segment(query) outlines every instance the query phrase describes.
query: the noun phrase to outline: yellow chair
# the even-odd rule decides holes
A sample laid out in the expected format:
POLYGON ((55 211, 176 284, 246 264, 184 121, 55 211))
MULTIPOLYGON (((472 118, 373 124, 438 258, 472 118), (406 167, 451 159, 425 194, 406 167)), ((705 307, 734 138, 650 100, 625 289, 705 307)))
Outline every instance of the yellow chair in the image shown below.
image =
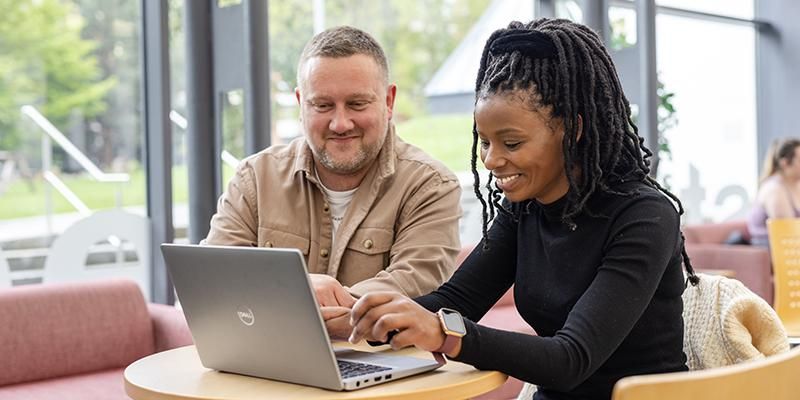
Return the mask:
POLYGON ((773 271, 774 289, 774 302, 773 306, 781 320, 789 337, 800 338, 800 219, 772 219, 767 222, 773 271))
POLYGON ((753 361, 722 367, 704 370, 672 373, 632 376, 619 380, 613 390, 612 400, 660 400, 669 399, 692 400, 742 400, 746 399, 797 400, 800 396, 797 383, 800 366, 800 346, 788 352, 753 361))

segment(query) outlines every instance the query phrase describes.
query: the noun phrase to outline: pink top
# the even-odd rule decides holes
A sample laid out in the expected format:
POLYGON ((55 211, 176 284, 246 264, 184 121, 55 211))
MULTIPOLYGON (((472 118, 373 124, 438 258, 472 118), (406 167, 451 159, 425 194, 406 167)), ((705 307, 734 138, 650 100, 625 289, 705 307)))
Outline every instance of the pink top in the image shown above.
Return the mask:
MULTIPOLYGON (((751 237, 750 241, 752 245, 767 246, 769 243, 766 222, 769 217, 763 204, 757 202, 750 211, 747 222, 748 230, 751 237)), ((787 188, 786 193, 793 208, 795 218, 800 218, 800 211, 796 206, 790 193, 787 188)))

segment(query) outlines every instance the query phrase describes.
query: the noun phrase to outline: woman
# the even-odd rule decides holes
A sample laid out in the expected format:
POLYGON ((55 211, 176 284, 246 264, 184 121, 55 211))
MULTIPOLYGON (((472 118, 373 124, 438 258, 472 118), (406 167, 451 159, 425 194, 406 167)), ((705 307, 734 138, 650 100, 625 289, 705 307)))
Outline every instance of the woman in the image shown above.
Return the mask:
POLYGON ((800 149, 800 139, 779 139, 773 142, 766 154, 756 202, 751 210, 748 220, 748 229, 750 236, 750 243, 754 245, 769 246, 766 221, 771 218, 796 218, 800 217, 800 168, 800 149))
POLYGON ((667 197, 680 202, 649 177, 646 157, 650 156, 630 118, 630 109, 609 55, 595 32, 584 26, 564 20, 539 19, 528 24, 516 22, 492 34, 484 49, 476 84, 472 158, 476 194, 484 207, 483 239, 450 280, 431 294, 411 300, 393 293, 371 293, 359 299, 352 309, 353 342, 363 338, 389 342, 396 348, 414 345, 487 370, 497 370, 539 386, 535 399, 610 398, 613 385, 621 376, 686 370, 683 345, 682 295, 685 285, 680 262, 684 259, 692 282, 696 279, 686 258, 679 226, 679 213, 667 197), (537 331, 538 336, 492 329, 475 324, 512 284, 518 312, 537 331), (482 198, 476 166, 477 143, 481 159, 488 171, 489 201, 482 198))

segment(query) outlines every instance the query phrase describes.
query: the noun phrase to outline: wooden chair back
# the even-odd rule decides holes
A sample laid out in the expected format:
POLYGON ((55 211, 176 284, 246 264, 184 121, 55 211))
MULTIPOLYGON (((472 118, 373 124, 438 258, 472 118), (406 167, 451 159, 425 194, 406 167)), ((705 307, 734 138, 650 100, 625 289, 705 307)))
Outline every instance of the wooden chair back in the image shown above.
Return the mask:
POLYGON ((773 305, 789 336, 800 336, 800 219, 772 219, 767 222, 773 271, 774 293, 774 300, 773 305))
POLYGON ((790 351, 762 359, 729 366, 695 371, 633 376, 624 378, 616 383, 611 400, 657 400, 670 399, 693 400, 743 400, 747 399, 798 400, 798 371, 800 371, 800 346, 790 351))

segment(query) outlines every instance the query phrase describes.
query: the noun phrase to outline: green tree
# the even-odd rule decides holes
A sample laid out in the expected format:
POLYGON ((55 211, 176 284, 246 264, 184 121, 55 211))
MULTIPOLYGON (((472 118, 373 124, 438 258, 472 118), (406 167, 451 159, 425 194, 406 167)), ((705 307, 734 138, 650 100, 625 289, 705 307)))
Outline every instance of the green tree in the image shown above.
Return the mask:
POLYGON ((381 2, 362 0, 354 2, 350 0, 328 0, 329 19, 339 24, 351 24, 371 32, 385 48, 391 64, 391 73, 393 81, 397 83, 399 92, 395 109, 401 119, 425 113, 425 104, 424 87, 436 71, 461 41, 489 4, 489 0, 467 0, 455 2, 450 0, 396 0, 381 2))
MULTIPOLYGON (((488 5, 489 0, 466 0, 457 2, 450 0, 401 0, 383 1, 361 0, 325 0, 326 27, 341 25, 352 25, 371 33, 384 47, 390 62, 391 79, 398 84, 399 91, 396 110, 401 118, 423 113, 425 108, 424 87, 439 67, 460 42, 488 5)), ((291 90, 296 86, 295 77, 296 65, 303 47, 313 34, 313 12, 310 1, 288 0, 270 3, 270 59, 274 73, 273 80, 283 90, 291 90)))
MULTIPOLYGON (((394 74, 403 95, 398 100, 398 110, 401 115, 416 115, 422 113, 425 108, 424 88, 438 69, 463 39, 488 6, 489 0, 469 0, 456 2, 445 0, 421 0, 417 8, 409 8, 406 0, 394 0, 393 3, 397 17, 394 28, 396 33, 389 49, 392 59, 396 60, 394 74)), ((472 81, 474 77, 463 78, 472 81)))
POLYGON ((278 90, 287 91, 292 91, 296 85, 296 69, 300 54, 305 44, 313 35, 312 1, 303 0, 287 0, 269 2, 269 36, 270 66, 273 72, 272 80, 278 90))
POLYGON ((104 97, 117 81, 111 78, 104 78, 93 54, 97 43, 82 39, 80 35, 85 22, 71 3, 55 0, 26 1, 0 0, 0 60, 0 149, 17 151, 22 143, 22 139, 30 135, 21 123, 20 107, 25 104, 33 104, 59 128, 64 128, 71 114, 77 111, 85 117, 97 116, 107 108, 104 97))
POLYGON ((96 59, 100 74, 105 77, 114 77, 116 84, 103 96, 106 108, 102 113, 84 116, 88 122, 87 142, 93 144, 85 150, 103 166, 108 167, 115 159, 126 160, 137 160, 142 144, 141 116, 139 112, 142 72, 140 65, 139 33, 140 15, 140 2, 127 0, 72 0, 85 22, 80 37, 96 44, 91 56, 96 59))

